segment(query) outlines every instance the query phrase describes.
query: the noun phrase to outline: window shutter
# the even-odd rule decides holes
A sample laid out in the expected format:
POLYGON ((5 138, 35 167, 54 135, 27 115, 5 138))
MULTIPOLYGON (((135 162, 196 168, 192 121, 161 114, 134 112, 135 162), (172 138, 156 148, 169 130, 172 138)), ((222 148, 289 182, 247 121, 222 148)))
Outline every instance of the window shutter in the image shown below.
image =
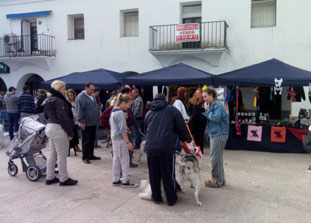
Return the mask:
POLYGON ((269 27, 276 26, 276 0, 253 0, 252 3, 252 10, 251 27, 269 27))
POLYGON ((129 13, 124 13, 124 36, 130 37, 131 36, 137 36, 139 35, 138 22, 138 12, 131 12, 129 13))
POLYGON ((192 18, 201 17, 201 5, 190 5, 188 6, 183 6, 182 15, 182 17, 183 19, 188 18, 192 18))

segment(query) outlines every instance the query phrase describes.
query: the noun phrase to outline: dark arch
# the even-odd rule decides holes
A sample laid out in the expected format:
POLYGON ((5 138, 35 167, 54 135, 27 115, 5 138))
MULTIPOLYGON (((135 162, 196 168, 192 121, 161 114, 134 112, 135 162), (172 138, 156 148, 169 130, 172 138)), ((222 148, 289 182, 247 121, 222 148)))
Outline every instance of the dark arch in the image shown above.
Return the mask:
POLYGON ((127 72, 123 72, 123 74, 140 74, 134 71, 125 71, 127 72))
POLYGON ((3 79, 1 77, 0 79, 0 90, 4 90, 6 92, 7 91, 7 87, 3 79))
POLYGON ((33 94, 35 94, 36 90, 38 90, 40 87, 40 83, 45 80, 40 76, 40 75, 32 73, 29 73, 25 75, 18 81, 17 86, 17 88, 18 92, 22 92, 23 86, 26 85, 30 86, 32 95, 33 94))

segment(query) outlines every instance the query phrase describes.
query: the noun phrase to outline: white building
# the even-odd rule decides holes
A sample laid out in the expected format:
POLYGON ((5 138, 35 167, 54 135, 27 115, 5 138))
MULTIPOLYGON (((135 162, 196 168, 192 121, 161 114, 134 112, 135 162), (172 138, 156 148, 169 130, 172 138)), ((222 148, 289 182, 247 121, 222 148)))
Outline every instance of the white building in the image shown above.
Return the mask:
MULTIPOLYGON (((311 21, 311 2, 307 0, 296 1, 288 0, 241 0, 237 1, 227 0, 204 0, 200 1, 162 0, 153 1, 141 0, 119 0, 115 1, 101 0, 0 0, 0 61, 10 66, 10 73, 0 74, 1 78, 6 86, 16 86, 20 92, 25 83, 32 83, 34 90, 38 87, 38 82, 75 72, 103 68, 120 72, 144 72, 181 62, 214 74, 218 74, 274 58, 306 70, 311 70, 311 28, 307 21, 311 21), (201 22, 201 41, 197 43, 175 43, 175 25, 169 24, 194 23, 201 22)), ((310 101, 292 104, 285 99, 281 109, 291 111, 296 115, 300 107, 310 107, 310 101)), ((283 93, 284 98, 288 95, 283 93)), ((253 95, 248 103, 253 99, 253 95)))

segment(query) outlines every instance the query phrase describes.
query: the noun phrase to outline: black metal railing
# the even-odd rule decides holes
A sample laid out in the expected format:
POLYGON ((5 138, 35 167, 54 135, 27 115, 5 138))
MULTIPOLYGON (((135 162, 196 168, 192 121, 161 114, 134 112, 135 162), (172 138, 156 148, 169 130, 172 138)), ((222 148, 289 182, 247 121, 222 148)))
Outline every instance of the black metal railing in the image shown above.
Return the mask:
POLYGON ((19 57, 42 56, 55 56, 54 37, 49 35, 43 34, 29 35, 17 36, 13 34, 10 34, 0 38, 0 57, 19 57))
POLYGON ((164 25, 150 26, 150 50, 153 51, 177 50, 190 49, 196 49, 219 48, 227 48, 227 30, 228 26, 225 21, 214 21, 212 22, 205 22, 199 23, 200 27, 200 41, 194 42, 183 42, 185 43, 176 42, 175 37, 175 32, 177 24, 169 25, 164 25))

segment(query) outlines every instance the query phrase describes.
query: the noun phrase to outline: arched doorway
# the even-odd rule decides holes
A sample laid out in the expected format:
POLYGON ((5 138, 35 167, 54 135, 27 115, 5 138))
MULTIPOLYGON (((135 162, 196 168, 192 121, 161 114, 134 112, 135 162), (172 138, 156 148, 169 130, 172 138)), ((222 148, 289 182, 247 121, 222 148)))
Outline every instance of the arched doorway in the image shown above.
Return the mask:
POLYGON ((27 74, 22 77, 17 84, 17 90, 21 93, 23 90, 23 86, 27 85, 30 86, 31 91, 33 95, 35 94, 36 90, 38 90, 40 87, 40 83, 45 80, 40 76, 41 75, 31 73, 33 74, 27 74))

